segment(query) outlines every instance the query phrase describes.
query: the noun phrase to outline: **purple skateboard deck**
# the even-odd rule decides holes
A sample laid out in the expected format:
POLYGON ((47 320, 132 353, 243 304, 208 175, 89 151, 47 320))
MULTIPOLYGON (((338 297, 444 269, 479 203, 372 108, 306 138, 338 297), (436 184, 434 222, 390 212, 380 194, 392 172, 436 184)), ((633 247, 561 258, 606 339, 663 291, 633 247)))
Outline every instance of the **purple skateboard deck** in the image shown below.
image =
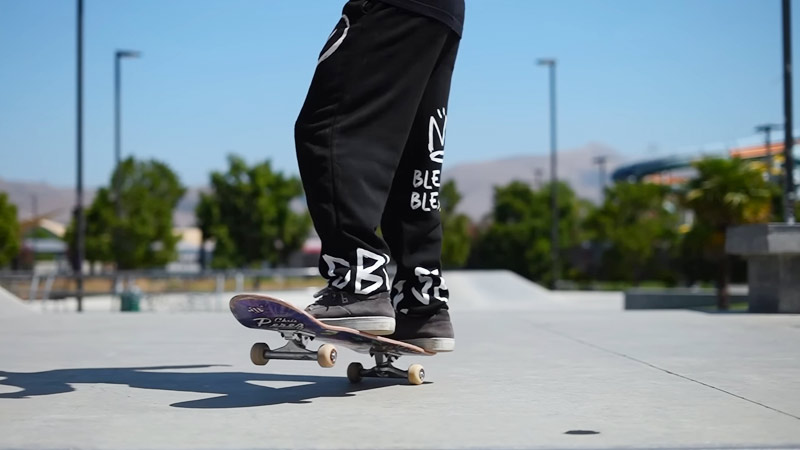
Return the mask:
POLYGON ((376 336, 354 330, 349 328, 327 325, 294 306, 279 299, 263 295, 249 294, 242 294, 232 298, 229 303, 231 311, 238 321, 245 327, 279 332, 286 337, 294 334, 309 337, 323 341, 342 345, 359 353, 374 354, 383 354, 396 356, 405 355, 435 355, 416 346, 380 336, 376 336))

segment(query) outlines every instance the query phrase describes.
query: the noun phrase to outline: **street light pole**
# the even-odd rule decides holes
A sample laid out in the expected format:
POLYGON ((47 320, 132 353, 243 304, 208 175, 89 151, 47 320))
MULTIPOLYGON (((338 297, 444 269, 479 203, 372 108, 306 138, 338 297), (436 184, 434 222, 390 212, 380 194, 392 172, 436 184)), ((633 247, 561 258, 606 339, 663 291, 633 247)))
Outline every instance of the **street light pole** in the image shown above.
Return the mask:
POLYGON ((538 167, 534 169, 534 188, 538 190, 542 187, 543 171, 544 170, 538 167))
POLYGON ((599 186, 600 194, 599 198, 601 203, 604 201, 605 195, 604 189, 606 184, 606 168, 607 156, 598 156, 593 159, 594 163, 598 165, 599 175, 599 186))
POLYGON ((771 132, 774 130, 780 130, 782 125, 776 124, 763 124, 765 125, 760 125, 755 128, 756 132, 763 133, 765 134, 766 165, 768 169, 768 178, 771 182, 772 178, 773 157, 771 149, 771 132))
MULTIPOLYGON (((118 220, 120 219, 122 214, 121 207, 121 196, 118 171, 121 163, 121 60, 124 58, 138 58, 141 54, 140 52, 128 50, 117 50, 115 53, 115 80, 114 87, 115 109, 115 141, 114 145, 115 157, 114 175, 112 179, 115 201, 115 214, 118 220)), ((113 237, 115 241, 119 239, 116 232, 113 237)), ((117 259, 117 270, 119 267, 119 262, 117 259)), ((115 281, 115 288, 117 283, 115 281)))
POLYGON ((785 199, 784 218, 787 223, 795 224, 795 201, 796 189, 794 181, 794 165, 793 152, 794 140, 793 131, 792 102, 792 76, 791 31, 791 0, 782 0, 783 41, 783 63, 784 85, 784 138, 785 190, 785 199))
POLYGON ((77 262, 76 281, 77 312, 83 312, 83 266, 85 247, 84 237, 85 233, 85 224, 83 206, 83 0, 77 0, 77 38, 76 101, 76 142, 77 164, 76 205, 76 258, 77 262))
POLYGON ((137 58, 141 56, 141 53, 137 51, 125 50, 117 50, 115 53, 115 168, 118 168, 121 161, 121 91, 121 60, 124 58, 137 58))
POLYGON ((551 198, 551 238, 552 280, 552 288, 556 289, 560 274, 559 258, 560 248, 558 236, 558 228, 559 216, 557 192, 557 135, 556 112, 556 60, 553 58, 542 58, 538 60, 538 65, 549 67, 550 105, 550 124, 551 128, 550 133, 551 156, 550 160, 551 198))

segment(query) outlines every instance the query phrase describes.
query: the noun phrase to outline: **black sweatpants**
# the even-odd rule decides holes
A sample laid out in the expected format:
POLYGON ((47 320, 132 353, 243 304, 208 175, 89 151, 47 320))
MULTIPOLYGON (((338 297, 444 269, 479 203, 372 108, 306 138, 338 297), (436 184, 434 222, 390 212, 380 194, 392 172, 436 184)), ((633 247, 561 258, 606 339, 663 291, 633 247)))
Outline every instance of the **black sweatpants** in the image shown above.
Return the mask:
POLYGON ((295 126, 297 158, 310 212, 322 244, 320 272, 332 286, 359 294, 372 294, 391 289, 393 303, 398 311, 411 315, 425 315, 447 306, 448 291, 441 274, 441 251, 442 233, 438 200, 447 118, 447 105, 452 74, 460 38, 455 32, 440 22, 374 0, 352 0, 345 5, 342 17, 323 49, 306 99, 295 126), (391 258, 397 263, 397 273, 391 286, 386 268, 391 258))

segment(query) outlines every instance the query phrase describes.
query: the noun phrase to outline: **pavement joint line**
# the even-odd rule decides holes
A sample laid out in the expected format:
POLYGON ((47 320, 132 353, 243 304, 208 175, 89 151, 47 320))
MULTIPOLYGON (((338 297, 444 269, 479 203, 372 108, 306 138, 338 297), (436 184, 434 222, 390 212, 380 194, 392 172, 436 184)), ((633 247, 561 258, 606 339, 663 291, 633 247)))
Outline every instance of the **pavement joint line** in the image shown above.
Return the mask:
MULTIPOLYGON (((581 450, 797 450, 800 446, 797 444, 788 444, 786 445, 772 445, 768 446, 760 445, 730 445, 708 446, 661 447, 630 447, 626 446, 610 447, 552 447, 530 446, 487 446, 473 447, 469 446, 465 447, 422 447, 423 449, 434 448, 441 450, 474 450, 497 449, 550 449, 581 450)), ((335 448, 335 450, 341 450, 348 449, 348 447, 335 448)), ((378 448, 392 448, 390 447, 375 447, 378 448)))
MULTIPOLYGON (((790 444, 786 445, 769 446, 757 445, 732 445, 708 446, 700 447, 696 446, 674 447, 574 447, 566 447, 570 450, 797 450, 800 446, 797 444, 790 444)), ((540 447, 532 447, 531 448, 537 449, 540 447)), ((487 447, 477 447, 482 449, 487 447)), ((499 448, 506 448, 504 447, 496 447, 499 448)))
POLYGON ((627 359, 660 371, 721 392, 734 397, 765 408, 800 421, 800 417, 790 413, 745 397, 715 386, 669 370, 648 362, 629 355, 606 348, 549 328, 545 326, 533 324, 540 329, 550 333, 573 341, 623 358, 627 359))

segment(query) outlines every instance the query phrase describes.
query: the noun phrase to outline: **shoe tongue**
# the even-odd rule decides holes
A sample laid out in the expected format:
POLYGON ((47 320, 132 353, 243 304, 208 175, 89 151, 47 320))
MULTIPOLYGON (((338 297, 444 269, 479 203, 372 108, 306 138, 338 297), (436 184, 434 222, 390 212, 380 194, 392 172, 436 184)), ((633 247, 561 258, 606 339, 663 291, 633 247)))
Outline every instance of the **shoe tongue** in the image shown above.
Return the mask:
POLYGON ((319 298, 324 296, 334 290, 333 289, 332 287, 328 285, 316 292, 313 296, 315 298, 319 298))
POLYGON ((316 303, 322 305, 334 305, 338 304, 341 299, 340 298, 344 298, 341 291, 330 286, 327 286, 314 294, 314 298, 317 299, 316 303))

